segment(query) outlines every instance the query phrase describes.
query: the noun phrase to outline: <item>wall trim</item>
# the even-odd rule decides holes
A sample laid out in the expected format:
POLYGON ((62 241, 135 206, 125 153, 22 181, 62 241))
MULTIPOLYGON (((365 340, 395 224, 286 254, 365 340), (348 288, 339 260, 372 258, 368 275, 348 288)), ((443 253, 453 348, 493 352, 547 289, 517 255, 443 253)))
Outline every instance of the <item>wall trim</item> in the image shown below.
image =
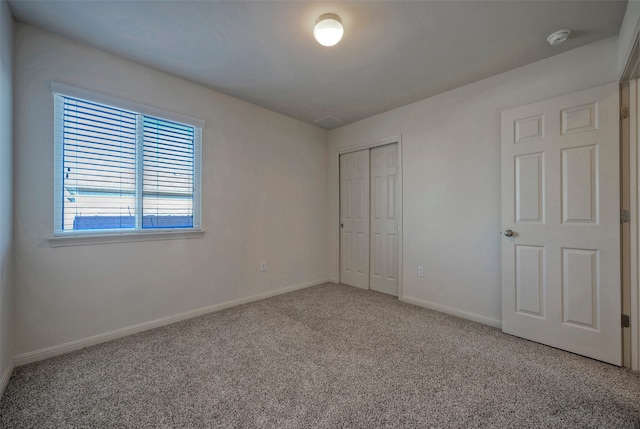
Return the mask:
POLYGON ((499 320, 480 315, 478 314, 465 311, 446 306, 429 301, 423 300, 416 298, 404 296, 399 298, 400 301, 448 314, 458 317, 476 322, 497 328, 502 330, 502 322, 499 320))
POLYGON ((630 80, 626 89, 629 97, 629 119, 620 123, 626 125, 627 129, 621 129, 621 138, 627 132, 629 147, 629 207, 630 213, 629 236, 629 253, 627 261, 629 265, 629 280, 628 284, 630 319, 629 345, 631 354, 630 368, 635 371, 640 371, 640 288, 639 280, 640 274, 640 267, 638 263, 640 219, 639 214, 640 185, 639 168, 640 144, 639 126, 640 110, 638 104, 638 94, 640 90, 636 76, 630 80))
POLYGON ((2 396, 7 386, 13 371, 15 367, 15 360, 12 358, 9 362, 9 364, 2 375, 2 377, 0 380, 0 399, 2 396))
POLYGON ((72 341, 40 349, 15 356, 15 367, 20 366, 78 350, 101 343, 181 321, 244 304, 257 301, 329 282, 329 279, 320 279, 313 281, 286 287, 271 291, 197 309, 150 321, 72 341))
POLYGON ((396 143, 400 144, 402 137, 402 133, 383 138, 361 144, 341 148, 337 148, 336 151, 339 155, 377 147, 386 145, 396 143))
POLYGON ((132 110, 140 113, 172 120, 204 129, 206 125, 206 121, 204 120, 169 111, 133 101, 124 99, 99 92, 55 81, 49 81, 49 88, 51 93, 88 100, 93 102, 105 104, 127 110, 132 110))
POLYGON ((205 235, 205 230, 179 230, 174 230, 133 231, 110 233, 74 234, 62 235, 46 238, 51 247, 59 247, 85 245, 92 245, 118 243, 123 243, 141 241, 155 241, 164 240, 201 238, 205 235))
MULTIPOLYGON (((629 146, 629 192, 630 196, 629 209, 631 218, 629 227, 630 245, 629 256, 627 260, 629 264, 629 288, 630 330, 630 340, 629 344, 631 355, 630 368, 635 371, 640 371, 640 266, 638 262, 639 245, 640 213, 639 201, 640 195, 640 182, 639 169, 640 155, 639 151, 640 147, 639 125, 640 111, 638 97, 639 90, 637 81, 640 77, 640 36, 638 32, 640 22, 636 24, 633 43, 620 77, 621 88, 628 92, 629 100, 629 120, 621 122, 621 140, 624 136, 624 132, 628 132, 629 146)), ((623 333, 623 341, 628 338, 623 333)), ((623 311, 626 309, 623 301, 623 311)))

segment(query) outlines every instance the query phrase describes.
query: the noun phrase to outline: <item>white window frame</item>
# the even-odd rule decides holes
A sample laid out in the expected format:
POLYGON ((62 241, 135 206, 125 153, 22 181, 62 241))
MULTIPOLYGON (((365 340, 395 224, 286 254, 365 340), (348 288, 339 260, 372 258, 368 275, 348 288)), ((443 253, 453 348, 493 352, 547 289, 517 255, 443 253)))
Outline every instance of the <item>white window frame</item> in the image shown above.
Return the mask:
MULTIPOLYGON (((201 184, 202 132, 205 127, 205 121, 100 93, 53 81, 49 83, 51 92, 54 96, 54 236, 47 238, 52 247, 138 241, 192 238, 198 238, 203 236, 205 231, 201 229, 201 184), (195 134, 194 143, 194 184, 193 207, 193 228, 143 229, 138 225, 133 229, 113 229, 74 231, 62 230, 62 210, 63 192, 62 188, 63 164, 63 140, 62 119, 55 102, 57 95, 77 98, 141 114, 177 122, 194 127, 195 134)), ((137 162, 137 169, 141 169, 141 163, 137 162)))

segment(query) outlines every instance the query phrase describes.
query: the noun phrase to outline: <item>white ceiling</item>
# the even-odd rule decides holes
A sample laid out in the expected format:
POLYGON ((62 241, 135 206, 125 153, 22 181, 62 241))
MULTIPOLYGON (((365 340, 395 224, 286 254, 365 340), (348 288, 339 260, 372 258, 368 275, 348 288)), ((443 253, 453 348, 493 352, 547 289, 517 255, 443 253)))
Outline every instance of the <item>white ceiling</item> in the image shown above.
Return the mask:
POLYGON ((626 1, 401 1, 350 1, 328 2, 302 1, 123 1, 111 0, 57 1, 8 0, 15 19, 37 26, 201 84, 221 92, 311 123, 329 114, 346 124, 586 44, 618 34, 626 6, 626 1), (346 29, 343 40, 333 48, 321 47, 312 37, 312 28, 318 16, 326 12, 338 13, 346 29), (552 47, 545 42, 551 32, 563 28, 572 29, 571 37, 562 45, 552 47))

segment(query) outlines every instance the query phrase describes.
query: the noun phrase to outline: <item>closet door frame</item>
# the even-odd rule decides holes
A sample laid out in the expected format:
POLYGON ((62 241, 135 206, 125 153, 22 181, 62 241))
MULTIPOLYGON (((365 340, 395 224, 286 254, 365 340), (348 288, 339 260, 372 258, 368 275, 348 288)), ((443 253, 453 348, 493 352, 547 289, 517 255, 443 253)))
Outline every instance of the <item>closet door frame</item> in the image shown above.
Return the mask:
POLYGON ((389 137, 358 145, 340 148, 334 153, 334 161, 338 167, 337 170, 337 178, 335 188, 337 201, 335 215, 337 222, 333 229, 335 236, 336 243, 338 243, 338 251, 335 256, 335 261, 338 273, 337 281, 340 283, 340 189, 340 155, 397 143, 398 169, 398 175, 400 179, 398 192, 401 200, 401 215, 399 221, 398 263, 398 299, 402 301, 403 295, 403 220, 404 212, 403 207, 404 203, 403 192, 403 179, 402 137, 400 133, 389 137))

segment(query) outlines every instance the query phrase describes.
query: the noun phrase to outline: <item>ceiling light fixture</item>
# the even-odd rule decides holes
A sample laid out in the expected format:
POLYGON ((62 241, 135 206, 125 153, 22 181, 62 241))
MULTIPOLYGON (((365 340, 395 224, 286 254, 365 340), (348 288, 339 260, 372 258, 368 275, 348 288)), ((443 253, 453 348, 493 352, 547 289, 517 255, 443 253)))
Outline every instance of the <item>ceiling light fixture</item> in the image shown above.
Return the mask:
POLYGON ((334 46, 341 40, 344 32, 341 20, 339 16, 331 13, 327 13, 320 16, 316 22, 313 33, 316 40, 323 46, 334 46))
POLYGON ((571 32, 571 30, 567 29, 562 29, 564 30, 559 30, 555 32, 548 36, 547 41, 549 44, 553 46, 558 45, 565 41, 569 36, 571 32))

